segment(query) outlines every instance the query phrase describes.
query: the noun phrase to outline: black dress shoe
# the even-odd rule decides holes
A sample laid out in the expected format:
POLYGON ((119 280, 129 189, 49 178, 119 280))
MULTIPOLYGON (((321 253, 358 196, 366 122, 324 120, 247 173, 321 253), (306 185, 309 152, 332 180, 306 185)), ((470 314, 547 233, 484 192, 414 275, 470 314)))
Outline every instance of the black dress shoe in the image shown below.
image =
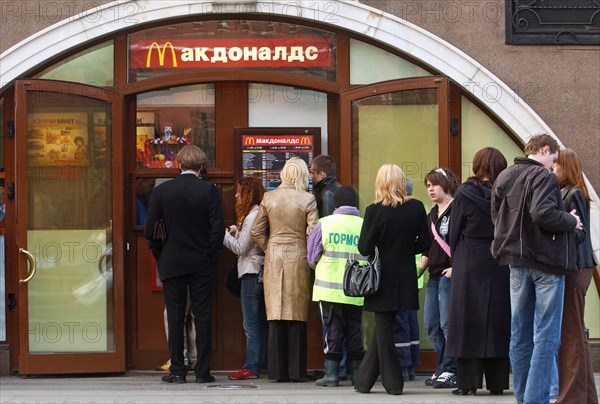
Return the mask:
POLYGON ((161 380, 164 382, 169 383, 178 384, 182 384, 186 383, 186 377, 184 376, 180 376, 172 374, 168 374, 168 375, 163 376, 161 380))
POLYGON ((490 390, 490 395, 503 395, 503 390, 490 390))
POLYGON ((215 377, 209 374, 208 376, 204 377, 196 377, 196 383, 211 383, 216 381, 215 377))
POLYGON ((459 388, 454 390, 451 392, 455 395, 476 395, 476 389, 463 389, 459 388))

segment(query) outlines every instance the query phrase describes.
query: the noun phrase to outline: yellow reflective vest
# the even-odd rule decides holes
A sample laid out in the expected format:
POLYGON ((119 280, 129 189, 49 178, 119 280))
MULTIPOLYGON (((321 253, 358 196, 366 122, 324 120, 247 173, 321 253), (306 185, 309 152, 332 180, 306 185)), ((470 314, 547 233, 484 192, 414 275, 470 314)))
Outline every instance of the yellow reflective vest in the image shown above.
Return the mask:
POLYGON ((343 281, 345 265, 350 253, 354 254, 354 259, 365 259, 358 252, 356 246, 358 242, 363 220, 360 216, 346 214, 334 214, 320 219, 322 235, 323 252, 315 268, 315 280, 313 290, 313 301, 324 301, 363 306, 363 298, 346 296, 343 291, 343 281))

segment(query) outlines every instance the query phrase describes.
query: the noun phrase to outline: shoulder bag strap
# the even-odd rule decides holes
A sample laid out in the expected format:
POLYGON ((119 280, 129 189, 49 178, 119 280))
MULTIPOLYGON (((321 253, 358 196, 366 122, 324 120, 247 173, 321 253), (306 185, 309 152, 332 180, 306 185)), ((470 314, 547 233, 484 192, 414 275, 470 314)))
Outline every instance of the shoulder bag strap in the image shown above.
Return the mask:
POLYGON ((432 220, 431 223, 431 228, 434 238, 438 243, 443 250, 448 256, 449 257, 451 257, 451 251, 450 247, 441 237, 438 233, 436 229, 435 225, 432 220))

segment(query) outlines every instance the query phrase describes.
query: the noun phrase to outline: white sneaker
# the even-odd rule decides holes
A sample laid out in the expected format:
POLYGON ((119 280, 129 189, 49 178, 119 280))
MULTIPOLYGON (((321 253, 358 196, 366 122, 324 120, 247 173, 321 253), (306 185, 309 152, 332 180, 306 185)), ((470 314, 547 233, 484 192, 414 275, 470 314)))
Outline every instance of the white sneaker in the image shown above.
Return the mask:
POLYGON ((433 386, 438 376, 435 375, 435 372, 431 377, 425 380, 425 385, 429 386, 433 386))
POLYGON ((443 372, 435 381, 433 385, 434 388, 453 388, 457 387, 457 382, 455 374, 450 372, 443 372))

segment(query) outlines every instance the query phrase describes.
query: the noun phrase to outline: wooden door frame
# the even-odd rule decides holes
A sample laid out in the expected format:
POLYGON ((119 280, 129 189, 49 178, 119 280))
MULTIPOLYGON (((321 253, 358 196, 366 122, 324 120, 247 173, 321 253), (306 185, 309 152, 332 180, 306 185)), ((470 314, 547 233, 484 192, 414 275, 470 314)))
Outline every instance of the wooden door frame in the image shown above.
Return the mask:
MULTIPOLYGON (((438 159, 440 167, 449 167, 460 179, 461 173, 461 145, 460 141, 461 103, 461 89, 444 76, 423 77, 399 81, 373 84, 351 89, 340 94, 340 126, 338 172, 341 183, 357 185, 358 171, 357 160, 352 151, 352 101, 376 95, 401 91, 434 89, 438 90, 438 142, 439 146, 438 159)), ((434 351, 420 351, 421 364, 417 370, 431 372, 436 369, 438 362, 438 354, 434 351)))
MULTIPOLYGON (((20 246, 26 246, 27 234, 27 209, 17 209, 15 240, 15 249, 7 252, 7 260, 9 255, 12 262, 17 262, 17 276, 11 285, 19 296, 17 309, 18 325, 18 349, 19 354, 18 369, 20 374, 98 373, 105 372, 122 372, 126 370, 125 355, 124 279, 124 253, 122 208, 120 202, 123 197, 123 183, 122 164, 113 164, 112 177, 113 261, 113 298, 115 351, 100 353, 69 353, 29 354, 28 290, 27 285, 20 284, 18 280, 27 276, 28 268, 26 257, 18 252, 20 246)), ((26 204, 27 196, 25 192, 27 185, 26 176, 23 172, 27 159, 26 143, 27 139, 27 93, 35 91, 67 94, 102 100, 110 103, 112 112, 111 143, 113 163, 122 161, 123 149, 122 97, 114 91, 73 83, 44 80, 20 80, 15 83, 15 115, 16 128, 15 141, 16 165, 22 167, 20 172, 15 174, 16 200, 18 204, 26 204)))

